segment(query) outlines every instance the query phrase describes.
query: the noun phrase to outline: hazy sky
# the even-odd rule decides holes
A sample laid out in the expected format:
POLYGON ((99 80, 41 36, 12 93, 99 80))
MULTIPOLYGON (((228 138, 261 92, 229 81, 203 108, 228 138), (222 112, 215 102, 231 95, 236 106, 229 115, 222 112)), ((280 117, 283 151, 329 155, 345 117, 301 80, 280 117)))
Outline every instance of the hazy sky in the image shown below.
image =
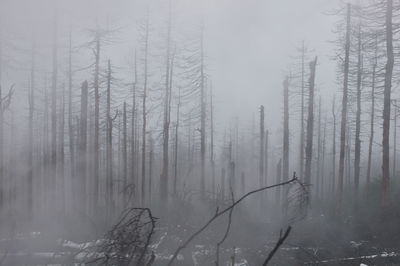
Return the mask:
MULTIPOLYGON (((257 113, 258 106, 262 104, 266 105, 266 118, 268 125, 281 123, 282 95, 282 81, 294 61, 292 57, 303 40, 319 59, 317 71, 317 87, 323 95, 331 97, 337 90, 334 80, 335 76, 335 62, 329 59, 332 55, 332 44, 328 43, 335 38, 332 29, 337 17, 325 14, 338 6, 338 1, 326 0, 246 0, 175 0, 175 10, 182 18, 174 22, 184 24, 185 18, 194 21, 199 17, 203 17, 205 25, 205 42, 208 68, 213 84, 216 104, 217 122, 226 124, 232 117, 239 116, 241 120, 250 120, 253 113, 257 113)), ((137 29, 134 25, 143 18, 147 6, 150 2, 150 16, 154 27, 160 24, 158 14, 165 12, 168 1, 122 0, 107 1, 103 0, 74 0, 60 1, 58 10, 61 28, 71 26, 77 39, 75 45, 85 43, 85 30, 94 26, 97 18, 102 23, 122 28, 117 42, 109 47, 110 52, 105 54, 122 67, 127 69, 128 57, 132 57, 135 44, 137 29)), ((44 36, 41 41, 43 47, 51 44, 51 35, 53 11, 50 0, 1 0, 2 24, 6 26, 5 34, 12 34, 12 39, 21 46, 30 47, 29 40, 34 25, 39 36, 44 36)), ((65 30, 59 34, 60 49, 67 47, 67 35, 65 30)), ((50 67, 51 59, 48 46, 41 54, 50 67)), ((61 61, 66 60, 66 56, 61 54, 61 61)))

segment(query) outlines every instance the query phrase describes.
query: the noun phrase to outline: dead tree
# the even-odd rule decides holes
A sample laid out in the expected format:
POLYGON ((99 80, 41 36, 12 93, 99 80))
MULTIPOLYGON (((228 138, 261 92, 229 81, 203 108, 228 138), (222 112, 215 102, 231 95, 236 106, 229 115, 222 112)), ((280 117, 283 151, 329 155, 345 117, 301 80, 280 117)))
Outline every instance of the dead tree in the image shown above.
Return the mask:
POLYGON ((259 148, 260 146, 259 165, 259 187, 263 187, 264 183, 264 150, 265 146, 264 141, 264 117, 264 106, 261 105, 260 108, 260 141, 259 148))
POLYGON ((51 179, 49 184, 51 189, 50 192, 51 199, 53 203, 56 198, 55 192, 56 188, 57 166, 57 89, 58 67, 58 63, 57 56, 58 50, 57 27, 57 18, 55 14, 54 21, 53 36, 52 59, 52 70, 51 93, 51 171, 50 176, 51 179))
POLYGON ((362 66, 362 48, 361 25, 359 25, 358 30, 358 50, 357 73, 357 81, 356 90, 357 88, 356 95, 357 93, 356 99, 357 103, 356 118, 355 141, 355 146, 354 169, 354 182, 355 196, 357 200, 358 193, 360 173, 361 146, 360 134, 361 128, 361 93, 362 71, 363 71, 362 66))
POLYGON ((321 105, 322 101, 321 100, 321 96, 319 96, 318 113, 318 122, 317 141, 317 156, 316 169, 317 167, 316 175, 315 179, 316 179, 316 193, 317 199, 320 195, 321 187, 321 162, 321 105))
POLYGON ((73 89, 72 78, 72 35, 70 30, 69 37, 69 43, 68 64, 68 128, 69 142, 70 164, 70 172, 71 176, 74 176, 75 172, 75 148, 74 133, 73 118, 74 120, 73 113, 73 94, 72 87, 73 89))
POLYGON ((336 119, 335 100, 337 98, 334 98, 332 104, 332 110, 333 122, 332 145, 332 170, 331 191, 333 197, 335 192, 336 178, 336 119))
MULTIPOLYGON (((282 176, 282 181, 286 181, 289 180, 289 78, 287 75, 283 83, 284 106, 283 133, 283 145, 282 176)), ((287 192, 286 190, 283 195, 285 204, 286 204, 286 200, 287 192)))
POLYGON ((391 91, 392 85, 392 79, 394 62, 393 41, 393 0, 386 0, 385 28, 386 42, 386 52, 387 60, 385 68, 384 90, 383 94, 384 98, 383 113, 382 152, 382 200, 383 204, 387 204, 389 197, 389 189, 390 171, 389 167, 390 161, 390 157, 389 152, 390 148, 389 144, 390 126, 391 91))
POLYGON ((348 100, 348 87, 349 65, 350 43, 350 34, 351 12, 351 6, 348 2, 347 6, 346 23, 345 51, 344 68, 343 92, 342 101, 341 120, 340 143, 339 167, 338 184, 338 199, 339 207, 340 209, 342 199, 343 191, 343 187, 344 167, 345 159, 346 137, 347 118, 348 100))
MULTIPOLYGON (((127 172, 128 168, 127 162, 128 164, 127 145, 127 140, 128 142, 127 135, 127 105, 125 101, 123 104, 123 130, 122 128, 123 134, 122 155, 122 172, 123 186, 124 190, 127 186, 128 182, 127 172)), ((124 193, 123 198, 123 204, 125 210, 127 206, 127 193, 124 193)))
POLYGON ((64 148, 65 144, 65 140, 64 136, 65 132, 65 87, 63 84, 62 88, 61 103, 60 102, 61 109, 60 107, 59 124, 59 150, 58 152, 59 154, 57 170, 58 174, 58 178, 60 187, 60 197, 61 212, 65 214, 65 158, 65 150, 64 148))
POLYGON ((30 78, 29 101, 29 131, 28 146, 29 144, 28 159, 28 172, 27 199, 28 217, 31 218, 33 214, 33 169, 34 147, 34 130, 33 126, 34 122, 35 98, 35 84, 36 50, 36 43, 35 36, 33 36, 31 54, 31 69, 30 78))
POLYGON ((179 133, 180 113, 180 108, 181 104, 180 97, 180 88, 179 91, 178 100, 176 114, 175 133, 174 161, 174 176, 173 191, 174 195, 177 195, 178 171, 178 150, 179 146, 178 145, 179 137, 179 133))
POLYGON ((163 157, 162 172, 160 178, 160 193, 161 203, 167 203, 168 198, 169 176, 169 146, 170 124, 170 118, 171 106, 170 108, 171 100, 171 85, 172 81, 171 68, 171 32, 172 26, 171 1, 169 1, 169 6, 167 28, 166 51, 166 57, 165 80, 164 109, 163 134, 163 157))
POLYGON ((86 194, 87 172, 87 127, 88 105, 88 85, 87 81, 82 83, 81 92, 81 99, 80 118, 79 141, 78 172, 80 180, 76 180, 76 176, 74 176, 72 189, 73 189, 72 193, 75 205, 76 207, 80 207, 83 213, 86 213, 87 199, 86 194), (79 196, 75 193, 79 191, 79 196))
POLYGON ((147 14, 145 25, 144 42, 144 81, 143 85, 142 114, 142 146, 141 150, 142 156, 141 154, 142 159, 141 184, 141 195, 142 205, 145 201, 146 197, 145 187, 146 181, 145 183, 146 177, 146 140, 147 118, 147 107, 146 107, 148 79, 148 57, 149 35, 149 14, 147 14))
POLYGON ((270 131, 266 130, 265 137, 265 159, 264 166, 265 170, 264 185, 267 185, 269 183, 268 180, 268 170, 269 158, 268 154, 269 150, 269 132, 270 131))
POLYGON ((396 164, 397 146, 397 100, 394 100, 394 113, 393 117, 394 123, 393 142, 393 162, 392 169, 393 167, 392 174, 392 178, 395 178, 396 176, 396 164))
POLYGON ((200 118, 201 121, 200 126, 200 140, 201 174, 201 193, 203 200, 205 197, 205 167, 206 145, 206 105, 205 96, 206 98, 205 89, 205 83, 204 60, 204 56, 203 33, 203 29, 201 29, 200 44, 200 113, 201 111, 200 118))
POLYGON ((367 183, 367 196, 368 194, 370 185, 371 175, 372 154, 373 145, 374 139, 374 134, 375 104, 375 90, 376 74, 376 70, 377 64, 375 58, 374 62, 375 61, 372 68, 372 75, 371 94, 371 98, 370 129, 369 144, 368 149, 368 153, 367 174, 366 179, 367 183))
POLYGON ((314 58, 316 59, 310 62, 310 68, 309 89, 308 112, 307 126, 306 143, 306 149, 305 156, 306 154, 305 171, 305 182, 307 185, 311 184, 311 165, 312 161, 313 139, 314 117, 314 101, 315 79, 315 73, 316 69, 317 57, 314 58))

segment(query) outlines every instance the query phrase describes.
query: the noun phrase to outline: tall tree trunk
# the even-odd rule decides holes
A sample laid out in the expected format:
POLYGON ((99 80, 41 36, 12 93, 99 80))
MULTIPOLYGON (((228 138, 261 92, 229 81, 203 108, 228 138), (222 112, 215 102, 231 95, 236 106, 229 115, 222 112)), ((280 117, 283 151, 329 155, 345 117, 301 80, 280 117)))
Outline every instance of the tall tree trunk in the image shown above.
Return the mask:
POLYGON ((268 184, 268 170, 269 158, 268 154, 269 150, 269 132, 270 131, 266 130, 265 137, 265 164, 264 168, 265 173, 264 182, 264 186, 267 186, 268 184))
POLYGON ((361 146, 360 134, 361 128, 361 93, 362 71, 362 59, 361 48, 362 50, 361 43, 361 27, 359 24, 358 31, 358 51, 357 74, 357 93, 356 91, 357 97, 356 125, 355 136, 355 146, 354 169, 354 180, 355 198, 357 202, 359 186, 360 170, 361 146))
POLYGON ((71 177, 73 177, 75 173, 75 151, 74 136, 73 115, 73 107, 72 86, 73 88, 72 79, 72 39, 71 32, 70 30, 69 37, 69 47, 68 68, 68 122, 69 142, 70 164, 70 171, 71 177))
POLYGON ((57 103, 57 77, 58 67, 57 52, 58 48, 57 39, 57 20, 56 15, 54 19, 53 39, 52 58, 53 62, 52 63, 52 82, 51 87, 52 85, 51 96, 51 173, 50 177, 51 199, 53 203, 55 203, 56 195, 56 180, 57 172, 56 174, 57 162, 57 103))
POLYGON ((111 65, 110 60, 108 60, 107 83, 107 87, 106 110, 106 118, 107 124, 106 131, 107 129, 106 140, 106 206, 109 216, 111 214, 113 207, 113 152, 112 139, 113 119, 111 116, 111 65))
POLYGON ((65 143, 64 139, 65 123, 65 90, 64 86, 62 87, 61 106, 59 120, 59 128, 60 126, 59 133, 59 149, 58 170, 58 178, 60 182, 60 199, 61 213, 64 214, 65 212, 65 151, 64 147, 65 143))
MULTIPOLYGON (((31 62, 31 75, 30 80, 29 103, 29 135, 28 139, 29 143, 28 142, 29 147, 28 162, 28 171, 27 200, 28 216, 31 220, 33 213, 33 159, 34 155, 33 139, 34 130, 33 129, 34 118, 35 100, 34 102, 35 96, 35 82, 36 52, 36 45, 34 36, 32 41, 31 62)), ((1 92, 0 94, 0 100, 1 98, 1 92)))
POLYGON ((79 140, 79 148, 78 173, 80 178, 79 182, 74 175, 73 184, 73 190, 76 192, 72 194, 75 201, 75 206, 80 207, 83 213, 86 213, 87 199, 86 194, 87 172, 87 134, 88 96, 88 85, 87 81, 82 83, 81 90, 81 98, 80 117, 79 140), (79 195, 75 195, 77 191, 79 191, 79 195))
POLYGON ((396 164, 397 146, 397 100, 394 100, 394 119, 393 117, 394 123, 393 141, 393 163, 392 178, 395 178, 396 176, 396 164))
POLYGON ((333 100, 332 107, 333 125, 332 144, 332 177, 331 190, 332 196, 334 196, 336 183, 336 120, 335 101, 335 97, 333 100))
MULTIPOLYGON (((276 170, 276 184, 281 183, 282 177, 282 163, 281 159, 280 159, 277 165, 276 170)), ((277 206, 279 206, 281 201, 281 189, 279 186, 276 188, 275 201, 277 206)))
POLYGON ((310 71, 309 86, 308 115, 307 124, 306 149, 305 153, 306 157, 305 168, 305 183, 310 185, 311 181, 311 167, 312 159, 313 139, 314 117, 314 101, 315 79, 315 74, 316 70, 317 56, 314 61, 310 62, 310 71))
POLYGON ((302 42, 301 63, 301 104, 300 133, 300 155, 299 159, 300 171, 300 176, 304 181, 304 146, 305 148, 304 141, 304 134, 305 136, 304 128, 304 124, 305 104, 305 81, 304 83, 305 75, 305 50, 304 41, 302 42))
MULTIPOLYGON (((123 160, 122 167, 123 189, 123 191, 126 189, 127 185, 127 158, 128 157, 127 152, 127 125, 127 106, 126 102, 124 102, 123 107, 123 135, 122 154, 122 162, 123 160)), ((127 195, 125 192, 123 198, 123 202, 124 210, 127 206, 127 195)))
POLYGON ((371 99, 371 104, 370 125, 370 131, 369 142, 368 153, 367 174, 366 180, 367 182, 367 198, 369 195, 370 186, 371 178, 371 171, 372 155, 374 136, 374 128, 375 108, 375 88, 376 68, 376 61, 373 66, 372 73, 372 78, 371 99))
POLYGON ((316 173, 316 178, 315 176, 316 182, 316 193, 317 199, 320 195, 321 183, 320 169, 321 167, 320 163, 321 151, 321 96, 319 96, 318 113, 318 122, 317 141, 317 154, 316 173))
POLYGON ((93 163, 93 168, 94 191, 93 198, 94 196, 93 203, 93 210, 96 214, 98 210, 99 192, 99 168, 100 164, 99 160, 100 146, 99 138, 100 128, 100 105, 99 82, 99 78, 100 72, 99 67, 100 61, 101 43, 101 39, 100 41, 101 36, 100 29, 97 27, 95 35, 95 47, 94 51, 95 57, 94 85, 94 132, 93 163))
POLYGON ((174 178, 173 191, 175 196, 177 195, 177 191, 178 175, 178 144, 179 133, 180 113, 180 104, 181 106, 180 99, 180 88, 179 90, 178 100, 177 107, 176 119, 175 130, 175 139, 174 158, 174 178))
POLYGON ((132 111, 131 132, 131 178, 130 183, 131 181, 132 192, 131 191, 131 190, 126 191, 125 193, 132 193, 138 183, 136 172, 137 170, 137 146, 136 148, 137 142, 137 133, 136 135, 137 127, 137 123, 136 100, 136 95, 137 73, 136 56, 136 52, 135 50, 134 67, 134 80, 132 90, 132 111))
POLYGON ((206 145, 206 114, 205 91, 205 83, 204 62, 204 58, 203 35, 203 29, 201 30, 200 51, 200 61, 201 59, 200 66, 200 102, 201 112, 200 139, 201 145, 200 149, 201 155, 201 193, 203 200, 205 197, 205 167, 206 145))
POLYGON ((350 36, 351 10, 351 6, 348 2, 347 7, 346 30, 345 51, 344 70, 343 93, 342 103, 341 120, 340 143, 339 167, 338 184, 338 204, 339 208, 341 207, 343 191, 344 164, 345 160, 346 132, 347 122, 348 88, 349 62, 350 44, 350 36))
MULTIPOLYGON (((284 97, 284 111, 283 132, 283 150, 282 181, 285 182, 289 180, 289 77, 287 76, 284 81, 283 83, 284 93, 283 91, 284 97)), ((285 188, 283 198, 284 198, 285 206, 287 202, 287 193, 288 191, 285 186, 285 188)))
POLYGON ((389 153, 390 148, 389 144, 390 124, 390 112, 391 98, 392 76, 394 62, 393 45, 393 26, 392 22, 393 12, 393 0, 386 0, 386 21, 385 25, 386 37, 386 47, 387 61, 385 69, 384 92, 383 123, 382 151, 382 201, 385 206, 389 199, 389 186, 390 174, 389 163, 390 158, 389 153))
POLYGON ((265 146, 264 141, 264 136, 265 132, 264 127, 264 106, 261 105, 260 108, 260 130, 259 128, 260 136, 260 141, 259 148, 260 146, 259 155, 259 186, 260 188, 264 186, 264 150, 265 146))
POLYGON ((164 113, 163 136, 163 163, 160 184, 160 191, 161 203, 167 203, 168 198, 169 176, 169 138, 170 116, 170 101, 171 95, 170 78, 172 78, 170 74, 170 70, 171 40, 171 21, 172 17, 171 10, 171 1, 169 1, 169 12, 167 30, 167 37, 166 44, 167 42, 166 58, 165 89, 164 102, 164 113))
POLYGON ((212 89, 210 92, 210 143, 210 161, 211 165, 212 185, 212 195, 215 195, 215 170, 214 151, 214 113, 213 98, 212 89))
POLYGON ((142 204, 144 204, 146 198, 145 195, 146 194, 145 189, 146 183, 145 185, 146 175, 146 138, 147 116, 147 112, 146 103, 147 95, 148 63, 148 49, 149 27, 149 19, 148 14, 146 19, 145 34, 145 47, 144 74, 144 85, 143 90, 142 113, 142 171, 141 190, 141 194, 142 204))

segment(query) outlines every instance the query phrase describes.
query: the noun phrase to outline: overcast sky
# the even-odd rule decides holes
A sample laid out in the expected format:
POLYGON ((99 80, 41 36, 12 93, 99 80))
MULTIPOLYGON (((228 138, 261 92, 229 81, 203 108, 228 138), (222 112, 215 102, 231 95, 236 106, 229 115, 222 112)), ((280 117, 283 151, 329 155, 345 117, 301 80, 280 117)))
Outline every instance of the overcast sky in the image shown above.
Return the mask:
MULTIPOLYGON (((338 89, 335 83, 335 62, 329 59, 333 54, 331 41, 336 38, 332 31, 337 17, 326 15, 329 11, 338 7, 339 1, 327 0, 194 0, 175 0, 176 24, 184 24, 188 21, 194 24, 203 17, 205 28, 205 41, 208 71, 213 83, 218 124, 226 125, 232 117, 239 116, 241 121, 250 121, 252 115, 257 113, 259 105, 265 105, 267 126, 278 128, 281 122, 282 98, 282 81, 292 67, 296 50, 304 40, 309 49, 313 49, 312 56, 319 56, 316 84, 322 95, 330 98, 338 89)), ((75 38, 75 46, 87 41, 84 30, 94 27, 96 20, 103 24, 121 28, 117 42, 109 46, 105 55, 125 69, 137 43, 137 22, 142 19, 148 4, 153 27, 163 24, 158 15, 166 12, 167 0, 72 0, 64 1, 58 0, 58 10, 61 30, 59 38, 61 49, 68 47, 66 29, 71 24, 75 38)), ((29 41, 34 27, 40 39, 38 46, 42 45, 41 59, 48 62, 43 65, 51 66, 50 50, 53 10, 52 4, 57 1, 43 0, 1 0, 2 25, 6 28, 3 35, 10 35, 14 43, 26 48, 30 47, 29 41)), ((61 54, 60 60, 65 62, 66 56, 61 54)), ((11 75, 10 79, 16 78, 11 75)))

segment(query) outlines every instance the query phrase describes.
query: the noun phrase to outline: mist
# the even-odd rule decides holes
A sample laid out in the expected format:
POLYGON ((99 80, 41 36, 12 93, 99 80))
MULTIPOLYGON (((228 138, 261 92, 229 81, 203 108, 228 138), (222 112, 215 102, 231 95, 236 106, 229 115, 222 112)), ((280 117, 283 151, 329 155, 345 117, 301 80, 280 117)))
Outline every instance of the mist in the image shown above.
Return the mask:
POLYGON ((399 68, 397 63, 400 7, 396 1, 339 1, 317 0, 299 1, 179 0, 55 1, 1 0, 0 5, 0 263, 6 265, 297 265, 396 265, 400 263, 398 241, 400 236, 397 198, 400 193, 397 149, 399 68))

